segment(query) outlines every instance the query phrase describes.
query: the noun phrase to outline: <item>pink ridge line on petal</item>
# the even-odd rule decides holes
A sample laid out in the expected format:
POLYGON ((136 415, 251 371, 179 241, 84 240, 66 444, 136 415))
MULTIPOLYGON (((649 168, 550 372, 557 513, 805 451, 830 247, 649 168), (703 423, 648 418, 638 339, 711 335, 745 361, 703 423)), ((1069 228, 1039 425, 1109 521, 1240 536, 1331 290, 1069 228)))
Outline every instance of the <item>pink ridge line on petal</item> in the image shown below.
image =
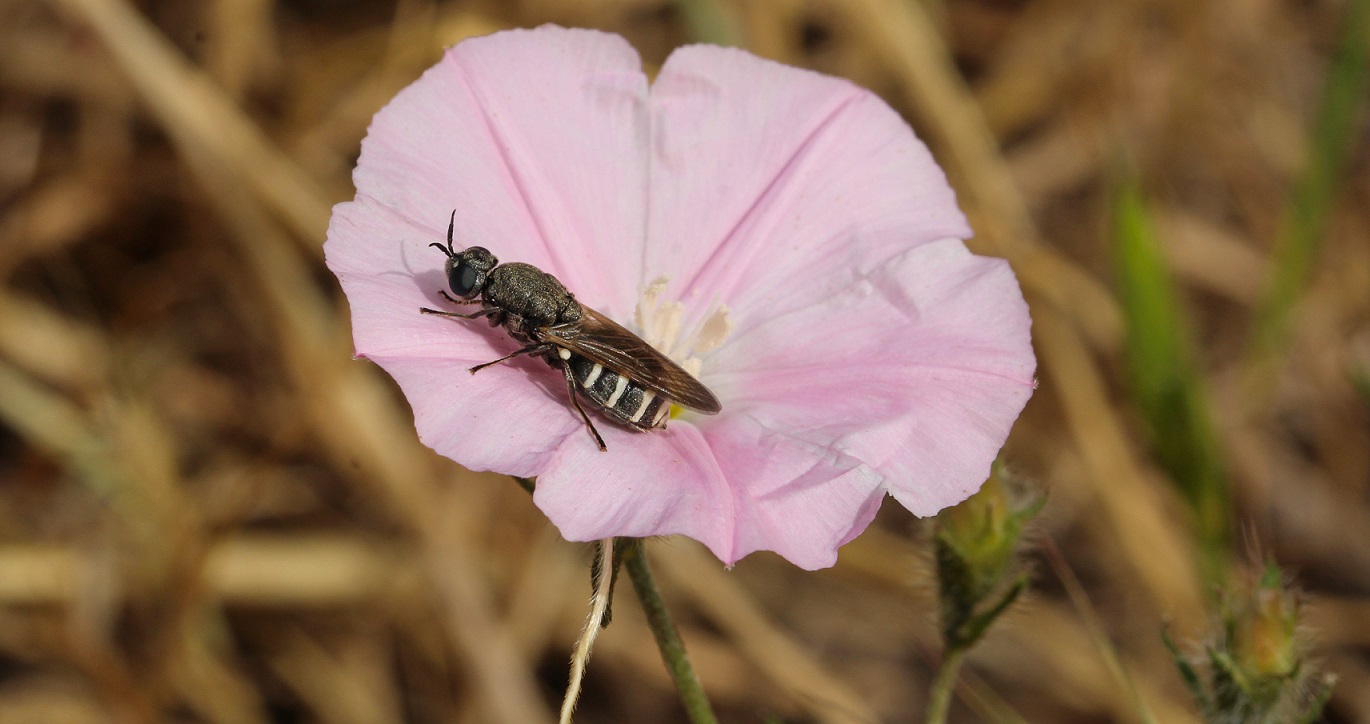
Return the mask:
MULTIPOLYGON (((863 469, 876 479, 881 490, 888 488, 886 477, 866 462, 838 445, 836 440, 833 444, 823 444, 794 433, 778 430, 749 413, 741 413, 736 416, 750 420, 760 429, 771 435, 785 439, 802 448, 808 448, 815 456, 815 460, 803 474, 794 476, 794 480, 801 479, 821 464, 828 464, 836 468, 846 461, 853 462, 852 470, 863 469)), ((756 500, 763 501, 788 492, 794 492, 793 481, 789 484, 780 486, 764 492, 756 500)), ((825 485, 831 482, 815 480, 805 485, 801 490, 825 485)))
MULTIPOLYGON (((650 282, 648 278, 647 243, 649 236, 652 216, 653 180, 652 166, 653 160, 653 152, 656 142, 656 130, 651 107, 651 85, 650 83, 645 101, 646 129, 645 151, 643 161, 646 166, 643 178, 644 195, 643 199, 644 205, 638 239, 642 241, 637 250, 638 259, 637 290, 639 296, 650 282)), ((645 330, 634 329, 635 324, 627 324, 628 329, 641 333, 645 330)))
POLYGON ((1000 379, 1020 384, 1026 386, 1031 386, 1035 384, 1035 377, 1031 377, 1025 380, 1007 374, 991 371, 951 365, 918 365, 918 369, 937 372, 952 372, 970 375, 1000 379))
POLYGON ((681 436, 699 444, 694 454, 710 468, 706 479, 720 481, 722 491, 728 502, 726 523, 728 556, 731 560, 728 565, 735 562, 738 545, 737 529, 741 505, 739 492, 724 473, 716 458, 713 450, 700 429, 694 425, 690 425, 694 432, 692 436, 681 436))
POLYGON ((565 270, 567 266, 556 253, 555 247, 551 244, 542 218, 533 205, 529 193, 509 151, 508 144, 496 129, 496 125, 492 122, 487 102, 471 81, 467 71, 455 54, 449 52, 445 57, 455 68, 462 85, 469 94, 480 113, 486 129, 503 162, 507 173, 517 189, 526 214, 532 220, 542 245, 558 271, 565 270))
MULTIPOLYGON (((995 378, 1030 386, 1036 381, 1034 376, 1025 380, 1004 373, 961 366, 940 364, 862 362, 860 368, 862 372, 884 370, 909 371, 952 372, 976 376, 995 378)), ((720 376, 764 372, 773 377, 794 374, 804 378, 817 373, 831 373, 833 367, 831 363, 819 363, 779 367, 767 366, 756 368, 732 368, 725 372, 718 372, 720 376)))
POLYGON ((821 133, 831 126, 840 113, 857 100, 863 97, 863 93, 857 90, 845 98, 797 145, 794 151, 749 207, 737 220, 725 236, 713 249, 687 284, 681 287, 682 290, 692 289, 714 265, 723 249, 727 248, 733 238, 764 202, 771 198, 773 192, 781 181, 788 176, 790 171, 812 146, 821 133))

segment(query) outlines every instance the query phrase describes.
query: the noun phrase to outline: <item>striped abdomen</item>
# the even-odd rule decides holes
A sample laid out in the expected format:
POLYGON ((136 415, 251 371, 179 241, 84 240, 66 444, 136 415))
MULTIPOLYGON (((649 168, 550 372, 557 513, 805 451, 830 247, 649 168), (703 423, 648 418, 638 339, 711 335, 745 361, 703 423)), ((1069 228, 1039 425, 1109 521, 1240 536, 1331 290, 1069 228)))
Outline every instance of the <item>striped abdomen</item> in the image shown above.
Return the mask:
POLYGON ((663 426, 669 415, 671 400, 646 388, 638 382, 602 366, 581 355, 561 349, 559 355, 572 372, 578 391, 610 417, 625 424, 645 430, 663 426))

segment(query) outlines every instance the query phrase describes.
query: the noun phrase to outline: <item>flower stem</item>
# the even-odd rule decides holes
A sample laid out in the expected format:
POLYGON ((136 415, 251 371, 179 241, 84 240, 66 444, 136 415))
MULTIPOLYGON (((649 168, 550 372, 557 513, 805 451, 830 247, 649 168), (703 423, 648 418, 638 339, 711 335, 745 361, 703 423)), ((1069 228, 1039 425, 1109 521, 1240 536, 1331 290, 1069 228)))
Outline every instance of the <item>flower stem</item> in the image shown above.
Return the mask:
POLYGON ((684 706, 692 724, 716 724, 716 717, 698 679, 695 675, 688 660, 683 642, 666 608, 646 563, 642 540, 632 541, 623 547, 623 564, 628 572, 642 605, 664 661, 680 695, 684 706))
POLYGON ((949 650, 945 653, 932 686, 930 700, 925 721, 929 724, 945 724, 949 709, 952 693, 967 649, 958 647, 949 650))

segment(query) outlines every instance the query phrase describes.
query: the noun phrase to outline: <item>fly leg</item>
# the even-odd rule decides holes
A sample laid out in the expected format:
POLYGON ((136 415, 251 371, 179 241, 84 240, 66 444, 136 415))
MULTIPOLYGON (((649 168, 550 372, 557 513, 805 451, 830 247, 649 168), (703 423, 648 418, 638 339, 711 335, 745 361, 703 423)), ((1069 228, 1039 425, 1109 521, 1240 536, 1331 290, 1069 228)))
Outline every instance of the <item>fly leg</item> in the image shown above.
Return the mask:
POLYGON ((576 382, 569 365, 562 364, 561 368, 564 373, 571 402, 581 417, 585 425, 601 452, 607 452, 607 448, 603 440, 587 414, 581 405, 576 392, 576 382))
POLYGON ((534 354, 547 351, 552 345, 545 343, 536 343, 524 347, 498 359, 472 367, 468 370, 472 375, 485 368, 499 364, 517 356, 528 354, 534 354))
MULTIPOLYGON (((479 312, 471 314, 461 314, 430 309, 425 307, 420 307, 420 313, 462 318, 465 319, 471 319, 495 313, 496 310, 490 308, 484 309, 479 312)), ((461 306, 484 303, 479 299, 459 300, 452 297, 444 290, 439 289, 437 293, 446 301, 454 305, 461 306)), ((442 246, 434 244, 440 248, 442 246)))
POLYGON ((437 293, 447 301, 455 305, 469 305, 482 303, 481 300, 474 299, 464 300, 459 300, 452 297, 444 290, 439 289, 437 293))
POLYGON ((466 314, 436 310, 423 307, 418 311, 425 314, 464 319, 476 319, 498 313, 500 310, 493 308, 483 309, 474 313, 466 314))

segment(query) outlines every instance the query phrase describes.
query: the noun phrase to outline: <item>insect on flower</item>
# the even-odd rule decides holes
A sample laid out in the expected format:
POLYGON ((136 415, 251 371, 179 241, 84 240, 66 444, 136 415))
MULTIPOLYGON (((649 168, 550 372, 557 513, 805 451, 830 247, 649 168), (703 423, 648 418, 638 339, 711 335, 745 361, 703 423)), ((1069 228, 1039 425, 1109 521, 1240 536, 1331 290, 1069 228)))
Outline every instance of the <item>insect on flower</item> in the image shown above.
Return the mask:
POLYGON ((580 304, 558 279, 532 265, 518 262, 502 264, 485 248, 477 246, 458 252, 453 248, 455 209, 449 221, 446 244, 430 243, 448 256, 444 269, 453 297, 442 289, 437 293, 455 305, 481 304, 481 310, 465 314, 420 307, 420 313, 463 319, 487 318, 492 326, 500 326, 525 346, 498 359, 468 368, 471 374, 522 355, 540 356, 552 367, 562 371, 572 403, 601 451, 608 449, 577 397, 582 395, 609 418, 639 432, 665 427, 672 402, 706 414, 717 414, 722 408, 714 394, 677 364, 636 335, 590 307, 580 304))
POLYGON ((963 242, 972 232, 943 173, 905 121, 876 95, 845 80, 764 60, 738 49, 696 45, 678 48, 650 79, 626 39, 596 31, 545 26, 464 40, 377 113, 360 148, 354 199, 335 207, 324 252, 350 303, 354 351, 392 376, 412 407, 416 432, 423 444, 471 469, 538 479, 533 501, 569 541, 684 534, 704 543, 728 566, 754 551, 773 551, 807 570, 834 565, 838 548, 866 529, 887 496, 919 515, 931 515, 978 490, 1032 391, 1035 369, 1029 311, 1008 262, 974 255, 963 242), (496 365, 472 378, 458 372, 509 353, 543 358, 533 365, 554 387, 574 388, 571 411, 560 389, 545 390, 512 365, 496 365), (432 199, 448 199, 462 226, 443 247, 447 276, 428 243, 443 240, 432 199), (489 251, 455 246, 464 239, 501 241, 489 251), (670 415, 667 401, 718 414, 670 415), (614 456, 600 454, 577 428, 614 447, 614 456), (668 434, 631 434, 668 419, 668 434))

